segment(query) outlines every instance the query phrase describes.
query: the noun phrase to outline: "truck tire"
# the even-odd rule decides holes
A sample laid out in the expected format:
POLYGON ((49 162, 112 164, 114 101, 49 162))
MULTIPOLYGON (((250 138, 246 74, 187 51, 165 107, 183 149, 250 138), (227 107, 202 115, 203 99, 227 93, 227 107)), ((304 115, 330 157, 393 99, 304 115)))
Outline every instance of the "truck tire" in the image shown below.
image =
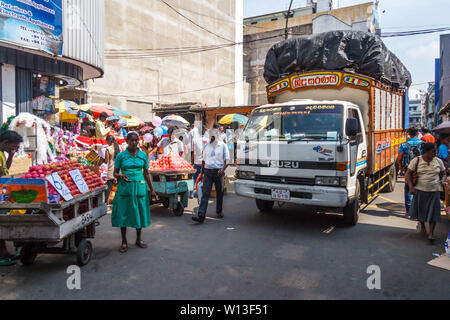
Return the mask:
POLYGON ((256 201, 256 205, 259 210, 264 213, 272 211, 274 205, 274 201, 267 201, 265 200, 255 199, 256 201))
POLYGON ((28 244, 23 247, 22 248, 20 254, 20 260, 24 266, 31 266, 34 262, 37 256, 36 250, 35 252, 34 249, 33 245, 29 244, 28 244))
POLYGON ((396 165, 392 165, 390 169, 390 174, 388 178, 389 184, 381 191, 384 193, 390 193, 394 191, 395 189, 396 182, 397 178, 397 172, 395 166, 396 165))
POLYGON ((93 247, 91 242, 85 239, 82 239, 78 247, 77 254, 77 262, 78 266, 82 267, 88 264, 91 260, 93 253, 93 247))
POLYGON ((360 206, 360 185, 358 179, 356 182, 356 198, 345 207, 344 206, 343 213, 344 223, 347 225, 351 226, 355 226, 357 223, 359 218, 360 206))

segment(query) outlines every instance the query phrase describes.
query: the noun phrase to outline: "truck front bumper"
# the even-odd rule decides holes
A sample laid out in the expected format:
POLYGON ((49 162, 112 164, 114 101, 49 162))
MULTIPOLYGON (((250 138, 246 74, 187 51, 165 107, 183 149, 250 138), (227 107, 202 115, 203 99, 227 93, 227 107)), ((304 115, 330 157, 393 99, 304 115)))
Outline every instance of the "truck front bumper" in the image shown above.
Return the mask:
POLYGON ((277 184, 262 182, 257 182, 250 180, 237 179, 235 185, 236 193, 241 196, 270 201, 277 201, 294 203, 303 205, 332 208, 342 208, 346 206, 348 201, 348 193, 346 188, 318 186, 305 186, 297 185, 277 184), (291 195, 290 200, 276 200, 272 199, 272 189, 289 190, 291 195))

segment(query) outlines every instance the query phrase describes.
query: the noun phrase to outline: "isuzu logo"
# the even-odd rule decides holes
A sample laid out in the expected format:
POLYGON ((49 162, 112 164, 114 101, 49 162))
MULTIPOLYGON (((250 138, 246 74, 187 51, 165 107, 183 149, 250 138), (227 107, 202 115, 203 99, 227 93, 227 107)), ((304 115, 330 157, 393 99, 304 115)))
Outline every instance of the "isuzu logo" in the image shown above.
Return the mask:
POLYGON ((277 168, 283 168, 290 169, 288 168, 295 169, 299 169, 300 167, 300 163, 297 161, 279 161, 274 160, 270 161, 267 161, 266 167, 277 168))

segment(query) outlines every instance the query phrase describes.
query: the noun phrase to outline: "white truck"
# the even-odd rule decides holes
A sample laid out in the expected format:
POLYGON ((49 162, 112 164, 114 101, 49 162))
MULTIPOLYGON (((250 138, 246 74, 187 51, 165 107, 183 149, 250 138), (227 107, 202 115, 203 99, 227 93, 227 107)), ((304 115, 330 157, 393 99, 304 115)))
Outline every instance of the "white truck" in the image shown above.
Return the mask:
POLYGON ((346 223, 354 226, 357 222, 361 203, 368 203, 381 191, 393 191, 396 179, 395 162, 400 144, 405 142, 404 123, 405 90, 385 84, 368 76, 340 70, 322 70, 310 72, 296 73, 281 79, 267 86, 267 93, 270 104, 255 109, 251 115, 238 144, 238 163, 235 186, 238 195, 255 199, 257 207, 263 212, 272 210, 275 202, 287 202, 313 207, 325 211, 342 211, 346 223))

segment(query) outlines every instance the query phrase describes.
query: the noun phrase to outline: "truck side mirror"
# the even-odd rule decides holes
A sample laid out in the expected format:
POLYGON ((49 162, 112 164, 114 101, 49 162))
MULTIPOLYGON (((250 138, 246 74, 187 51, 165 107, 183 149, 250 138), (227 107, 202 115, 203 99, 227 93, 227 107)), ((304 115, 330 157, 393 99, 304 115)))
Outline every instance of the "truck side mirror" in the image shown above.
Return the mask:
POLYGON ((358 131, 358 120, 355 118, 348 118, 346 122, 345 131, 347 136, 350 137, 354 137, 357 135, 358 131))

